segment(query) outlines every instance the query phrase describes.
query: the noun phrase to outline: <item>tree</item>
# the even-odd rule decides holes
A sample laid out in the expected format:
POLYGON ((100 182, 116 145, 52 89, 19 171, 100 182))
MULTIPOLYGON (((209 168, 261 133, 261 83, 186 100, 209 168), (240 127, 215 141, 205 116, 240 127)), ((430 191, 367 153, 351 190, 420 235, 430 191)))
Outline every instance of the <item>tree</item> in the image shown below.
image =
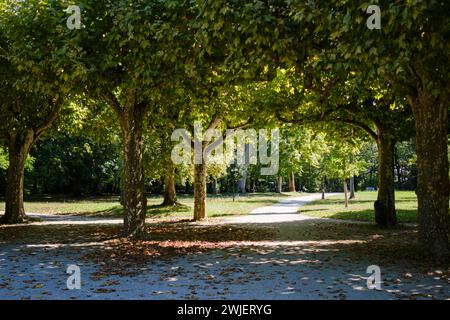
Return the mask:
MULTIPOLYGON (((8 148, 8 160, 5 214, 0 222, 7 223, 21 223, 27 220, 23 204, 25 164, 30 150, 33 144, 52 124, 59 114, 63 103, 61 86, 55 83, 55 77, 54 68, 49 67, 45 73, 35 72, 31 63, 23 54, 21 41, 26 42, 21 38, 23 30, 23 25, 29 21, 31 28, 35 22, 24 20, 21 24, 12 26, 8 18, 16 19, 20 14, 3 3, 0 7, 1 16, 0 26, 0 142, 8 148)), ((34 54, 35 59, 38 55, 34 51, 28 54, 34 54)), ((46 42, 47 46, 51 46, 51 42, 46 42)), ((45 43, 46 39, 39 39, 45 43)))
POLYGON ((382 29, 368 28, 366 10, 369 4, 339 0, 323 1, 296 1, 271 3, 251 0, 243 6, 236 1, 216 1, 206 9, 206 18, 216 18, 221 32, 211 35, 210 43, 217 41, 228 42, 232 54, 231 61, 239 65, 253 60, 247 55, 257 53, 260 58, 258 65, 263 66, 265 61, 270 60, 276 64, 290 64, 303 75, 304 82, 309 88, 312 78, 309 74, 316 74, 322 79, 324 70, 339 76, 355 72, 363 72, 365 81, 382 81, 391 85, 396 98, 406 100, 411 107, 414 115, 417 139, 418 182, 417 191, 419 206, 419 245, 424 253, 432 255, 450 255, 450 227, 448 162, 447 153, 449 77, 449 66, 448 17, 446 13, 450 10, 448 2, 428 1, 394 1, 382 7, 382 29), (239 39, 246 39, 245 44, 239 39))
POLYGON ((364 70, 368 80, 378 79, 391 85, 395 95, 408 103, 414 113, 417 147, 418 180, 417 186, 419 225, 419 246, 424 254, 435 256, 450 256, 449 169, 447 152, 449 80, 447 76, 450 66, 448 53, 450 44, 447 40, 449 22, 447 13, 450 9, 449 2, 423 1, 393 2, 383 7, 382 16, 384 21, 380 30, 371 30, 365 27, 364 11, 368 4, 346 3, 337 0, 328 2, 334 10, 333 20, 328 22, 337 30, 333 37, 336 44, 334 51, 326 53, 347 58, 344 62, 347 66, 364 70))
POLYGON ((28 35, 33 31, 28 28, 24 29, 24 37, 32 39, 27 45, 32 46, 40 60, 63 69, 63 80, 70 80, 74 92, 85 92, 92 98, 108 104, 114 111, 120 125, 123 147, 124 169, 123 177, 124 211, 124 234, 130 236, 138 236, 144 232, 145 225, 146 203, 145 180, 143 162, 143 135, 144 120, 158 101, 162 89, 168 88, 181 81, 192 69, 188 59, 199 56, 192 52, 198 50, 194 45, 193 31, 186 26, 186 21, 192 21, 197 13, 189 3, 159 1, 155 2, 141 1, 131 3, 127 1, 102 1, 86 0, 78 2, 83 16, 81 29, 68 30, 61 22, 67 19, 61 4, 55 2, 45 3, 35 0, 20 4, 19 9, 27 19, 33 20, 38 32, 49 29, 61 30, 61 34, 53 34, 49 38, 56 47, 48 49, 40 46, 28 35), (24 8, 32 8, 35 12, 31 13, 24 8))
POLYGON ((383 89, 372 84, 372 90, 367 90, 365 94, 363 89, 351 96, 355 97, 360 96, 363 100, 339 104, 337 108, 332 108, 324 120, 336 121, 349 124, 365 131, 369 136, 375 140, 378 150, 378 193, 377 200, 374 204, 375 212, 375 220, 380 227, 389 227, 397 224, 395 205, 394 155, 395 146, 397 142, 405 140, 409 138, 413 135, 412 115, 409 107, 400 101, 393 98, 389 98, 389 89, 383 89))
MULTIPOLYGON (((316 76, 311 83, 311 88, 290 94, 285 93, 287 89, 282 90, 278 96, 284 96, 285 106, 276 109, 277 116, 280 121, 299 125, 318 122, 323 123, 344 123, 363 130, 376 141, 379 151, 378 185, 379 189, 378 198, 375 204, 375 220, 379 226, 386 227, 396 225, 394 182, 394 149, 396 142, 410 138, 413 133, 412 117, 410 108, 401 100, 392 97, 393 93, 390 87, 385 87, 375 82, 363 82, 364 73, 352 72, 345 76, 341 75, 337 78, 324 73, 322 78, 316 76), (291 100, 286 102, 286 96, 291 100)), ((297 76, 290 71, 286 76, 283 85, 289 88, 293 82, 291 78, 297 76)))
POLYGON ((364 167, 365 163, 358 158, 357 155, 360 149, 360 141, 348 139, 341 137, 341 139, 335 139, 332 143, 330 142, 329 152, 324 157, 321 164, 323 175, 329 178, 338 178, 343 180, 345 201, 345 207, 348 207, 348 180, 359 173, 364 167))
POLYGON ((60 99, 54 100, 48 96, 47 99, 21 91, 16 91, 13 87, 7 86, 4 82, 1 84, 0 95, 3 101, 0 106, 0 123, 3 123, 0 127, 0 139, 4 141, 8 151, 8 160, 6 197, 5 202, 6 202, 5 213, 1 221, 3 223, 21 223, 27 220, 24 209, 23 202, 24 177, 26 161, 30 150, 34 142, 47 130, 58 115, 61 105, 60 99))

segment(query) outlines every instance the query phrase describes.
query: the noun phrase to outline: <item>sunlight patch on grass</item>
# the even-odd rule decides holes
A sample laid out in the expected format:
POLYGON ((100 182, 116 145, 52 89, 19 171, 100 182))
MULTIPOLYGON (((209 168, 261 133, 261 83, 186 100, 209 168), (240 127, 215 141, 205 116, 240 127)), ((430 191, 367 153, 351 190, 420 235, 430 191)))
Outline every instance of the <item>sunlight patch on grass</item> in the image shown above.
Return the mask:
MULTIPOLYGON (((367 221, 372 222, 374 221, 374 213, 373 204, 377 197, 377 192, 358 192, 355 199, 350 199, 348 208, 344 208, 344 195, 334 196, 324 200, 319 200, 300 208, 299 211, 302 214, 315 217, 328 218, 347 220, 367 221)), ((417 222, 417 198, 414 191, 396 191, 396 203, 397 217, 399 222, 417 222)))
MULTIPOLYGON (((63 197, 53 197, 49 196, 30 199, 24 203, 26 212, 31 213, 54 214, 71 214, 110 217, 121 217, 123 211, 122 207, 117 196, 109 197, 93 197, 86 199, 66 199, 63 197)), ((219 217, 223 216, 247 214, 259 207, 271 205, 289 196, 298 196, 302 194, 298 193, 285 193, 281 194, 273 193, 250 193, 246 194, 236 195, 234 201, 232 195, 208 195, 207 200, 207 213, 208 217, 219 217)), ((165 217, 172 217, 191 218, 193 214, 194 200, 192 195, 178 195, 178 205, 164 207, 160 205, 163 201, 163 197, 148 197, 148 216, 156 218, 165 217)), ((4 211, 4 202, 0 202, 0 211, 4 211)))

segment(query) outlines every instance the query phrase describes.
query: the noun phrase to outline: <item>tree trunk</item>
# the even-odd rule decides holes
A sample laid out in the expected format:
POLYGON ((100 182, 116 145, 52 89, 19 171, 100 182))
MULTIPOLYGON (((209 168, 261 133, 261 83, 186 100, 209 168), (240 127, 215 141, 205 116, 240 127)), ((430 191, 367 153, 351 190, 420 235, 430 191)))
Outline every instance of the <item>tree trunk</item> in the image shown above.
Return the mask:
POLYGON ((282 193, 282 188, 283 180, 282 176, 278 176, 277 185, 277 193, 282 193))
POLYGON ((355 197, 355 185, 354 180, 355 182, 354 176, 352 176, 349 181, 350 183, 350 199, 354 199, 355 197))
POLYGON ((2 223, 9 224, 21 223, 25 222, 27 218, 25 213, 23 201, 24 175, 25 162, 34 139, 34 133, 32 130, 28 130, 21 137, 14 133, 9 135, 8 142, 9 162, 9 166, 7 170, 7 177, 5 207, 5 213, 1 220, 2 223))
POLYGON ((194 221, 198 221, 206 219, 206 163, 196 164, 194 166, 194 221))
POLYGON ((165 178, 164 183, 164 200, 162 204, 164 206, 172 206, 176 205, 177 201, 177 197, 176 193, 175 182, 174 169, 172 165, 168 163, 166 170, 165 178))
POLYGON ((450 229, 449 196, 450 187, 447 142, 448 144, 448 101, 441 96, 440 100, 433 98, 426 92, 419 90, 418 97, 412 105, 416 123, 417 157, 418 172, 417 177, 418 214, 419 230, 419 246, 424 254, 435 256, 450 256, 450 229))
POLYGON ((381 227, 388 227, 396 225, 397 221, 395 205, 395 192, 394 169, 394 153, 395 141, 381 129, 379 132, 379 137, 377 142, 378 148, 378 193, 377 200, 374 204, 375 214, 375 222, 381 227))
POLYGON ((321 199, 324 200, 325 198, 326 181, 326 179, 325 175, 322 179, 322 194, 321 199))
POLYGON ((127 236, 136 237, 144 233, 145 229, 145 220, 147 208, 147 201, 145 187, 145 181, 143 161, 143 149, 142 130, 144 115, 144 109, 137 106, 131 107, 125 109, 119 114, 123 138, 124 156, 123 193, 124 215, 124 234, 127 236))
POLYGON ((289 192, 296 192, 295 181, 295 174, 294 172, 290 172, 289 177, 289 192))
POLYGON ((345 208, 349 207, 348 206, 348 194, 347 181, 348 180, 344 179, 344 192, 345 204, 345 208))
POLYGON ((239 179, 237 186, 237 193, 246 193, 246 187, 247 175, 248 174, 244 173, 241 179, 239 179))
POLYGON ((218 180, 215 178, 213 178, 212 183, 212 193, 215 195, 219 194, 218 193, 218 180))

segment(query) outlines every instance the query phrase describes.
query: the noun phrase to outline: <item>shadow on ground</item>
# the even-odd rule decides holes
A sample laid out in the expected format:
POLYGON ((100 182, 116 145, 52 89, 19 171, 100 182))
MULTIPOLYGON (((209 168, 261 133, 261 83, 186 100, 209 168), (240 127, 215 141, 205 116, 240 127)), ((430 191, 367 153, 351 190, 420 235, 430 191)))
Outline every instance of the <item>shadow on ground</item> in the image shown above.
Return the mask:
POLYGON ((206 298, 279 299, 302 298, 329 299, 366 298, 442 298, 450 295, 448 264, 428 261, 418 254, 415 242, 417 231, 414 227, 403 226, 390 230, 380 230, 370 224, 362 224, 327 222, 318 218, 303 221, 261 224, 257 226, 218 224, 214 222, 194 223, 184 220, 168 222, 148 223, 146 236, 139 240, 133 240, 121 237, 121 225, 42 225, 0 226, 0 261, 3 275, 0 279, 0 297, 8 293, 12 297, 43 297, 42 291, 60 298, 100 299, 105 298, 172 298, 189 299, 206 298), (59 289, 66 278, 64 266, 74 261, 83 265, 84 280, 89 289, 75 293, 59 289), (365 286, 367 266, 373 264, 383 267, 383 292, 368 291, 365 286), (17 274, 27 274, 28 266, 39 264, 41 272, 34 271, 38 276, 22 284, 14 280, 17 274))

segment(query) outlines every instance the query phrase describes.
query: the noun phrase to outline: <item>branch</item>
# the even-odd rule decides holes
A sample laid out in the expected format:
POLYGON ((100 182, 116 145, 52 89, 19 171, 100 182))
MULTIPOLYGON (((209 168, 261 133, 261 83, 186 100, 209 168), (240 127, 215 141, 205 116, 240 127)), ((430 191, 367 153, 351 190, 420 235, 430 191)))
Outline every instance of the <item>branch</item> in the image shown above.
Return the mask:
POLYGON ((374 140, 378 140, 379 137, 378 136, 376 132, 372 130, 369 126, 359 121, 352 119, 336 118, 335 121, 336 121, 352 125, 360 128, 367 132, 374 140))
POLYGON ((318 114, 300 119, 290 119, 285 118, 280 114, 279 110, 276 110, 275 113, 278 120, 284 123, 291 124, 295 124, 302 125, 308 123, 325 121, 325 117, 339 109, 340 108, 338 108, 331 109, 326 110, 320 114, 318 114))
POLYGON ((253 121, 253 117, 250 117, 246 122, 240 125, 235 126, 231 126, 226 123, 226 125, 227 129, 234 130, 240 129, 244 129, 248 127, 253 121))
POLYGON ((213 129, 215 129, 220 123, 222 119, 222 116, 218 113, 216 113, 213 117, 206 130, 213 129))
POLYGON ((107 91, 107 92, 101 94, 100 97, 108 104, 118 113, 121 114, 123 111, 123 109, 119 101, 118 101, 116 96, 111 92, 107 91))
POLYGON ((340 106, 334 109, 329 109, 324 112, 320 115, 312 117, 306 117, 302 119, 297 119, 289 120, 284 118, 280 115, 279 111, 276 111, 277 118, 282 122, 287 123, 301 125, 309 123, 333 121, 340 122, 356 126, 362 129, 368 133, 373 139, 378 140, 378 134, 374 131, 367 125, 362 122, 353 119, 345 118, 326 119, 326 116, 341 108, 344 108, 344 106, 340 106))
POLYGON ((43 123, 38 126, 34 131, 34 140, 36 140, 45 131, 50 128, 53 123, 59 115, 60 112, 62 107, 62 100, 63 99, 59 98, 54 102, 50 101, 49 103, 53 108, 52 112, 48 115, 47 119, 45 119, 43 123))

